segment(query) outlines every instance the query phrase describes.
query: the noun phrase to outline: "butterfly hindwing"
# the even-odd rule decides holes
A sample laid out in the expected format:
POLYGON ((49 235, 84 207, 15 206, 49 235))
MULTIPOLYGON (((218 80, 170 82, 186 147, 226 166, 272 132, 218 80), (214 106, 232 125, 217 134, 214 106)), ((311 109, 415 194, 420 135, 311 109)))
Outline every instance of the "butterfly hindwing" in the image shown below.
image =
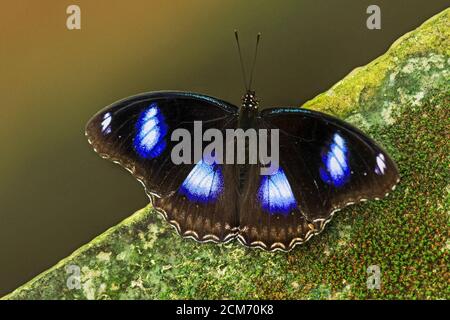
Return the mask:
POLYGON ((286 250, 292 248, 295 243, 306 241, 313 234, 314 228, 314 224, 309 223, 301 211, 291 186, 292 184, 281 166, 275 174, 264 176, 260 174, 260 165, 254 165, 249 170, 246 181, 240 201, 239 220, 240 230, 238 238, 245 245, 252 247, 258 247, 269 250, 274 250, 279 249, 286 250))
POLYGON ((224 242, 235 237, 238 231, 237 201, 238 195, 235 166, 229 165, 209 164, 203 161, 199 161, 193 168, 175 193, 167 197, 155 199, 155 206, 163 210, 164 215, 169 222, 176 227, 178 231, 182 236, 191 237, 198 241, 207 241, 224 242))
MULTIPOLYGON (((298 196, 298 190, 296 186, 296 178, 291 175, 291 166, 296 164, 283 161, 283 150, 279 150, 280 164, 270 175, 263 175, 261 163, 249 167, 245 180, 240 199, 239 221, 240 227, 239 240, 245 245, 252 247, 257 247, 269 250, 287 250, 291 248, 297 243, 307 241, 319 226, 307 220, 301 209, 304 205, 304 200, 298 196)), ((266 129, 270 138, 272 133, 271 129, 277 129, 258 117, 255 124, 258 129, 266 129)), ((269 137, 268 142, 268 150, 273 156, 274 148, 269 137)))

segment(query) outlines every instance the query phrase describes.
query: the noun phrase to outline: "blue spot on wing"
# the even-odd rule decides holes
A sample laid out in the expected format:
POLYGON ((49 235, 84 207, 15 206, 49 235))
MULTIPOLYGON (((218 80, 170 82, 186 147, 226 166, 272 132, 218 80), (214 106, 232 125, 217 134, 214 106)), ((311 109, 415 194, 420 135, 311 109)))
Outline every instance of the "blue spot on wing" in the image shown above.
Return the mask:
POLYGON ((182 184, 179 190, 179 193, 186 196, 190 201, 205 203, 216 201, 223 190, 223 176, 220 167, 215 164, 208 164, 202 160, 196 164, 182 184))
POLYGON ((284 172, 281 167, 272 175, 268 175, 262 176, 260 186, 258 190, 258 198, 263 209, 271 214, 282 214, 287 215, 293 210, 297 208, 297 203, 292 191, 291 187, 284 172))
POLYGON ((166 142, 165 138, 167 134, 168 128, 163 115, 155 102, 153 103, 141 113, 136 124, 136 135, 133 142, 135 151, 143 158, 149 159, 158 157, 164 150, 166 146, 166 142))
POLYGON ((338 134, 334 134, 332 142, 328 151, 325 155, 322 156, 322 160, 323 166, 319 168, 319 173, 322 180, 327 184, 332 185, 336 187, 340 187, 344 185, 348 180, 350 176, 350 168, 348 162, 348 151, 345 140, 338 134))

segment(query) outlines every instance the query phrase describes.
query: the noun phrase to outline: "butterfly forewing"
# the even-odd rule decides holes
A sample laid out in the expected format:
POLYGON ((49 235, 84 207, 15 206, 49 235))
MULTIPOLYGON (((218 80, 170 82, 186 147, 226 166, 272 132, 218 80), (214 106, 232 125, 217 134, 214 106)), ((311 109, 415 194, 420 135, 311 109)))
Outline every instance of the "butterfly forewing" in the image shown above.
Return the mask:
MULTIPOLYGON (((153 200, 153 204, 182 235, 191 236, 199 240, 210 240, 223 241, 235 235, 237 228, 237 209, 229 204, 238 202, 234 168, 221 165, 211 165, 194 162, 194 148, 191 148, 191 163, 183 164, 175 164, 171 156, 171 151, 178 141, 172 141, 171 136, 175 129, 186 129, 194 138, 194 121, 201 121, 203 131, 212 128, 223 130, 237 126, 238 108, 232 105, 211 97, 189 93, 177 92, 159 92, 139 95, 118 102, 102 110, 89 121, 86 130, 86 135, 96 151, 102 156, 117 162, 128 170, 145 185, 146 191, 153 200)), ((206 143, 201 141, 203 148, 206 143)))
POLYGON ((328 219, 332 212, 349 204, 364 200, 382 198, 395 186, 399 178, 397 167, 384 150, 365 134, 352 126, 340 120, 321 113, 298 108, 289 109, 267 109, 261 113, 262 120, 267 127, 280 129, 280 166, 284 168, 302 212, 308 220, 313 221, 320 219, 324 220, 328 219))
POLYGON ((102 110, 87 123, 86 135, 96 151, 104 157, 120 163, 129 170, 145 184, 147 191, 161 196, 165 196, 176 190, 193 168, 193 164, 174 164, 171 158, 171 151, 178 141, 171 141, 171 135, 174 130, 181 128, 188 130, 193 136, 194 121, 202 121, 204 131, 210 127, 219 128, 237 118, 238 109, 232 105, 210 97, 179 92, 159 92, 139 95, 118 102, 102 110))

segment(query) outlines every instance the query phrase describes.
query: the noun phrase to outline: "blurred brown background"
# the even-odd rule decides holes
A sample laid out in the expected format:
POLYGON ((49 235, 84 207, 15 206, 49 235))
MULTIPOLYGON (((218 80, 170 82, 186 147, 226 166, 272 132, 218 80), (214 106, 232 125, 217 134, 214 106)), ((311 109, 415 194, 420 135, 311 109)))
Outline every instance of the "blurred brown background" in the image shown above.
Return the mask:
POLYGON ((87 1, 17 1, 7 0, 0 5, 0 139, 0 297, 54 264, 77 248, 146 204, 147 200, 141 185, 124 170, 98 157, 87 143, 83 132, 86 121, 97 111, 115 100, 140 92, 167 89, 194 91, 216 96, 237 104, 243 92, 243 87, 233 33, 234 28, 239 29, 244 56, 250 63, 256 32, 263 34, 255 77, 255 87, 263 105, 299 105, 327 89, 354 68, 367 63, 384 52, 394 40, 448 6, 448 1, 395 0, 383 1, 349 0, 333 1, 317 0, 269 1, 246 0, 208 1, 191 0, 175 1, 109 1, 105 0, 87 1), (371 4, 380 5, 382 13, 382 30, 366 29, 366 8, 371 4), (81 7, 81 30, 71 31, 66 29, 66 7, 74 3, 81 7))

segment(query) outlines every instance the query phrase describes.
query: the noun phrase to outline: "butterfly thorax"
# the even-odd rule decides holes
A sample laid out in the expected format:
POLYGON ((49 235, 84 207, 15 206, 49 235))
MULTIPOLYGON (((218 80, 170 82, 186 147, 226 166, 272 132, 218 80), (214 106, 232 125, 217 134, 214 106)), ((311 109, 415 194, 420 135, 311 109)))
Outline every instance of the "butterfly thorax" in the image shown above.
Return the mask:
POLYGON ((254 127, 254 120, 256 117, 258 110, 259 102, 256 96, 254 91, 247 91, 241 100, 242 100, 239 119, 239 127, 245 129, 254 127))
POLYGON ((242 108, 254 109, 258 109, 259 102, 257 98, 256 99, 255 91, 247 91, 245 95, 242 98, 242 108))

